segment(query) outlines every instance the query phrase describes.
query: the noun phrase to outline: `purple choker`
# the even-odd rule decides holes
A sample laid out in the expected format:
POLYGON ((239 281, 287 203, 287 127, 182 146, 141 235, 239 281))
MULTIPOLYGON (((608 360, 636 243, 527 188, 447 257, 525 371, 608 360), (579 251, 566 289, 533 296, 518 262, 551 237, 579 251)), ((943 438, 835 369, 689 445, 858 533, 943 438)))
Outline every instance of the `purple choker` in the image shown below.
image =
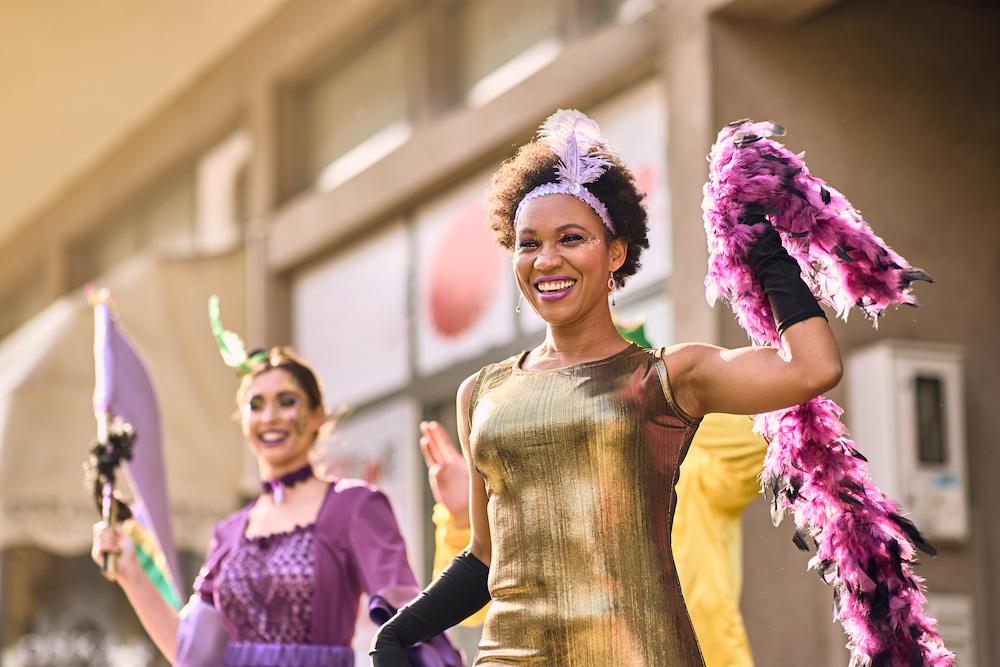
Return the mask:
POLYGON ((313 476, 313 469, 311 465, 307 463, 306 465, 275 479, 261 481, 261 489, 264 494, 272 494, 275 504, 282 504, 284 500, 285 490, 294 486, 297 484, 306 480, 313 476))

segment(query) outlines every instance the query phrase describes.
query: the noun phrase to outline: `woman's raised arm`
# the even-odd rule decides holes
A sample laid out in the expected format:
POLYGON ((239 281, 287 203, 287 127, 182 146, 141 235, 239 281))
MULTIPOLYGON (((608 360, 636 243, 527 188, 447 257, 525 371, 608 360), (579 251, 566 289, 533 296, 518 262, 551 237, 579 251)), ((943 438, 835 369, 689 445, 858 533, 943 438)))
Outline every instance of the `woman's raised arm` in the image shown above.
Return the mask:
POLYGON ((768 412, 804 402, 836 386, 843 374, 839 349, 826 319, 812 316, 791 326, 782 334, 783 348, 755 347, 728 349, 702 344, 683 344, 666 349, 664 356, 679 406, 694 417, 710 413, 753 414, 768 412))
POLYGON ((786 251, 778 234, 760 210, 744 214, 742 223, 761 229, 747 256, 751 271, 767 297, 777 330, 781 333, 782 348, 751 347, 729 350, 707 345, 683 345, 667 350, 663 358, 675 383, 675 394, 680 406, 695 417, 711 412, 750 414, 768 412, 804 402, 834 387, 842 377, 842 365, 838 346, 823 312, 810 290, 801 277, 798 263, 786 251))
POLYGON ((94 525, 94 537, 92 549, 92 557, 96 563, 101 564, 105 553, 112 553, 118 555, 118 566, 115 579, 124 592, 145 630, 165 657, 173 664, 176 656, 176 641, 179 618, 178 612, 167 603, 143 571, 136 558, 134 546, 120 526, 109 527, 103 522, 99 522, 94 525))

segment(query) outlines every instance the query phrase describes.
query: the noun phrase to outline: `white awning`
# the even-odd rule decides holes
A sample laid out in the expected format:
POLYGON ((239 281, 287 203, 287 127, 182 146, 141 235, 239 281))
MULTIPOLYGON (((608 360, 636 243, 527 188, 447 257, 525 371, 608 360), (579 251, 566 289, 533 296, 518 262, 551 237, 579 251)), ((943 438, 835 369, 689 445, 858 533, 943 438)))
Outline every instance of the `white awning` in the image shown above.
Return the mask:
MULTIPOLYGON (((99 284, 111 289, 121 325, 144 357, 156 388, 163 424, 163 441, 175 539, 178 548, 201 552, 207 547, 212 525, 235 507, 246 461, 233 398, 237 383, 234 373, 222 363, 209 328, 206 302, 212 293, 220 294, 226 326, 240 332, 243 327, 243 261, 240 253, 206 259, 173 259, 138 257, 121 266, 99 284)), ((90 551, 92 523, 99 517, 82 482, 82 466, 96 433, 91 403, 94 380, 92 311, 82 293, 61 298, 0 343, 0 547, 32 544, 63 555, 90 551)))

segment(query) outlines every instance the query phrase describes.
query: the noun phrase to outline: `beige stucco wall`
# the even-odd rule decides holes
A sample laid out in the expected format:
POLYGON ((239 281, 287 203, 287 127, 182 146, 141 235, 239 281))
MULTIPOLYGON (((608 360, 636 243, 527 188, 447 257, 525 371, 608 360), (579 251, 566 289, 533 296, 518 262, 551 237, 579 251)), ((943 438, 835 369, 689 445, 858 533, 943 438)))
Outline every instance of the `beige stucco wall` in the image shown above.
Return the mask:
MULTIPOLYGON (((281 275, 300 266, 307 255, 303 242, 315 253, 342 242, 330 223, 350 219, 341 229, 365 227, 454 180, 465 169, 476 166, 545 113, 528 104, 585 104, 657 66, 669 87, 672 215, 695 233, 674 236, 678 276, 670 281, 679 308, 703 308, 700 287, 703 247, 697 222, 709 129, 743 116, 775 118, 789 128, 788 145, 807 150, 811 168, 850 196, 876 228, 904 255, 936 276, 936 285, 918 287, 924 307, 890 314, 875 332, 859 318, 835 328, 846 350, 884 337, 913 338, 964 344, 966 351, 967 410, 972 499, 973 540, 966 548, 949 548, 920 568, 935 590, 975 594, 980 635, 979 665, 1000 659, 1000 640, 987 630, 1000 625, 1000 579, 989 566, 987 553, 1000 553, 1000 521, 991 509, 1000 507, 1000 492, 989 477, 1000 461, 995 435, 1000 434, 998 362, 991 346, 999 324, 991 283, 1000 264, 1000 221, 992 205, 1000 132, 995 124, 1000 54, 986 44, 986 35, 998 32, 998 12, 931 0, 867 2, 754 1, 735 4, 758 7, 755 16, 773 16, 776 7, 831 5, 824 11, 794 25, 717 19, 707 37, 700 30, 701 10, 712 2, 669 1, 659 24, 628 33, 628 43, 584 75, 568 78, 560 61, 536 82, 536 88, 495 107, 487 116, 460 110, 428 121, 424 141, 460 134, 485 120, 498 131, 487 141, 462 154, 447 155, 408 190, 390 193, 366 211, 340 210, 348 194, 363 192, 365 177, 339 193, 284 200, 280 88, 303 77, 342 46, 346 34, 357 34, 407 3, 400 0, 357 0, 333 15, 317 0, 290 2, 274 18, 64 192, 0 247, 0 285, 41 263, 53 297, 65 290, 64 245, 124 198, 237 123, 246 123, 257 146, 249 177, 250 238, 247 283, 251 309, 248 340, 287 339, 287 320, 280 296, 281 275)), ((747 514, 745 611, 758 665, 845 665, 840 627, 830 623, 830 591, 805 569, 806 558, 790 545, 790 526, 772 529, 764 502, 757 502, 747 514)), ((721 327, 724 345, 741 345, 746 340, 722 310, 697 320, 681 337, 712 338, 721 327)), ((844 403, 843 390, 832 395, 844 403)))
MULTIPOLYGON (((880 338, 901 338, 953 343, 964 345, 972 528, 972 541, 964 547, 947 547, 919 568, 933 591, 975 595, 980 666, 1000 661, 1000 638, 988 629, 1000 627, 1000 582, 994 562, 1000 546, 1000 491, 993 479, 1000 466, 1000 413, 994 406, 1000 395, 1000 366, 996 350, 1000 320, 996 287, 1000 265, 1000 216, 995 205, 1000 143, 996 109, 1000 101, 1000 50, 987 39, 1000 33, 1000 11, 963 3, 884 1, 878 3, 846 1, 792 28, 719 18, 713 29, 713 85, 715 126, 740 117, 773 118, 788 128, 787 145, 805 151, 811 170, 848 195, 875 229, 905 257, 932 273, 937 283, 917 287, 923 307, 891 312, 875 330, 859 317, 834 326, 845 352, 880 338)), ((804 573, 805 558, 790 545, 790 527, 771 528, 765 505, 758 501, 746 516, 746 595, 743 603, 758 665, 846 664, 838 648, 844 641, 838 628, 830 623, 830 592, 813 573, 804 573)), ((745 339, 728 314, 723 312, 723 344, 738 345, 745 339)), ((831 397, 846 403, 843 385, 831 397)))
POLYGON ((4 102, 0 107, 0 142, 6 154, 0 168, 0 239, 5 239, 29 222, 31 216, 88 171, 134 130, 183 91, 219 59, 271 17, 287 0, 178 0, 138 3, 127 0, 108 0, 98 3, 60 2, 7 2, 0 4, 0 39, 4 56, 0 61, 0 79, 3 83, 4 102))

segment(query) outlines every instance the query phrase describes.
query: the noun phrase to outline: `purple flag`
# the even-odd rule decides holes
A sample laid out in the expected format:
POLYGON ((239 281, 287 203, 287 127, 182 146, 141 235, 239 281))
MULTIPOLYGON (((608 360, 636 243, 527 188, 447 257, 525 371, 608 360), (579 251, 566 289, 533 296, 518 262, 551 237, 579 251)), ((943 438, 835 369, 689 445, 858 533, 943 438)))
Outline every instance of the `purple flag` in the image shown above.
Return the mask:
POLYGON ((100 298, 94 306, 95 326, 95 371, 94 410, 99 419, 105 414, 131 424, 136 435, 133 457, 125 466, 136 497, 131 506, 134 517, 155 539, 169 569, 170 584, 175 595, 179 597, 180 572, 174 542, 168 500, 161 440, 160 418, 155 393, 147 369, 130 342, 119 328, 106 298, 100 298))

